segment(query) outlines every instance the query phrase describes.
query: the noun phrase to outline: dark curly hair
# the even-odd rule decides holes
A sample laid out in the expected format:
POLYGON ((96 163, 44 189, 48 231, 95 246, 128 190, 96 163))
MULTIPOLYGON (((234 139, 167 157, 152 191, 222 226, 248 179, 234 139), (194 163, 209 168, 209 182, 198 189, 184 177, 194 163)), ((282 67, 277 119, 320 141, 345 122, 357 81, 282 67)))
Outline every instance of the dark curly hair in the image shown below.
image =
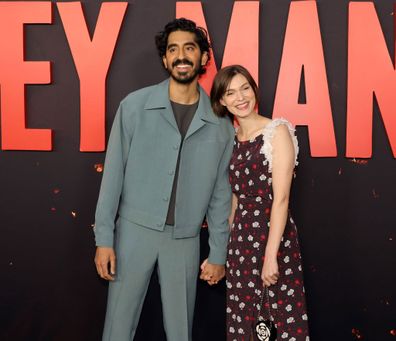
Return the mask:
MULTIPOLYGON (((158 52, 161 59, 166 55, 167 44, 170 33, 177 31, 184 31, 194 33, 195 37, 195 41, 198 45, 200 49, 201 53, 207 52, 208 59, 206 64, 210 61, 210 52, 211 46, 209 42, 207 32, 204 28, 197 26, 195 22, 185 18, 179 18, 170 22, 165 26, 163 31, 159 32, 155 37, 155 41, 158 52)), ((206 72, 206 65, 203 65, 198 72, 200 76, 206 72)))

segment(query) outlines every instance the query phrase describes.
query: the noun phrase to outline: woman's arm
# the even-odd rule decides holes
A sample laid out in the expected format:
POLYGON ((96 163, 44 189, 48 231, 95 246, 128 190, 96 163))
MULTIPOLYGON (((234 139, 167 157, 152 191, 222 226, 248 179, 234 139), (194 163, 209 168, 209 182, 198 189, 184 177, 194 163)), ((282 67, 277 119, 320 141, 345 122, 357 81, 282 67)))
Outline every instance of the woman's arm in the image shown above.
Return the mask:
POLYGON ((235 210, 236 210, 238 204, 238 200, 236 195, 233 193, 232 192, 232 196, 231 211, 228 219, 230 230, 231 230, 235 214, 235 210))
POLYGON ((295 158, 295 153, 293 143, 287 126, 283 124, 277 127, 272 142, 273 151, 272 154, 272 178, 273 200, 270 217, 270 226, 262 273, 262 278, 266 286, 276 283, 279 276, 277 257, 280 244, 284 231, 288 214, 288 210, 290 190, 293 173, 295 158))

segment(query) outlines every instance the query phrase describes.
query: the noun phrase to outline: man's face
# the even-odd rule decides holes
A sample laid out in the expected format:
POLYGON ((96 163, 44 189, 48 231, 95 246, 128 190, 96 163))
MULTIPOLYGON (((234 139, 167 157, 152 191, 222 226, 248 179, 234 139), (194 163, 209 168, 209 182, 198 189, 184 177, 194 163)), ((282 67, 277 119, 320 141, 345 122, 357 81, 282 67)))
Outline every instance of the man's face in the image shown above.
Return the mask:
POLYGON ((207 60, 207 52, 201 53, 199 46, 195 41, 195 37, 194 33, 183 31, 175 31, 169 34, 166 52, 165 56, 163 58, 163 62, 165 67, 168 71, 173 79, 179 83, 188 84, 190 83, 198 77, 198 73, 201 66, 206 64, 207 60))

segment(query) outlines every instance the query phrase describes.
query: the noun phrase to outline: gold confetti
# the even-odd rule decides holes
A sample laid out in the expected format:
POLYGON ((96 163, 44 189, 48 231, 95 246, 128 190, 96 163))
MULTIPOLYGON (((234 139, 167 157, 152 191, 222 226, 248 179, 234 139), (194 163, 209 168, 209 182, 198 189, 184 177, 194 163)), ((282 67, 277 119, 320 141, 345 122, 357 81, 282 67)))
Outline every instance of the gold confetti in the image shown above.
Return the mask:
POLYGON ((339 168, 338 173, 338 175, 341 175, 342 173, 342 168, 339 168))
POLYGON ((349 159, 350 162, 360 165, 366 165, 368 164, 368 160, 364 159, 360 159, 352 158, 354 159, 349 159))
POLYGON ((77 214, 75 211, 71 211, 71 214, 73 218, 76 218, 77 214))
POLYGON ((356 339, 363 339, 363 335, 361 334, 360 330, 359 330, 356 328, 352 328, 352 335, 354 335, 356 339))
POLYGON ((382 304, 388 305, 389 307, 390 303, 388 299, 381 299, 380 302, 382 304))
POLYGON ((96 171, 96 172, 101 173, 103 172, 103 164, 101 163, 97 164, 95 164, 94 167, 96 171))

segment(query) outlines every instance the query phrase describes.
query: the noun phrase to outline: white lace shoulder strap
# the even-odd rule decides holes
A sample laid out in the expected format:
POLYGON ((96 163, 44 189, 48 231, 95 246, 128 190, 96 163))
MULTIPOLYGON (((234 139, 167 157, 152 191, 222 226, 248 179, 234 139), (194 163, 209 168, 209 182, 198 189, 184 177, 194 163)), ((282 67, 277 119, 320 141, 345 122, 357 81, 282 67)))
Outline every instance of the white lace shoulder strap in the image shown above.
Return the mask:
POLYGON ((268 166, 269 172, 272 172, 272 150, 273 148, 271 143, 277 126, 282 125, 286 125, 289 131, 294 146, 295 154, 295 158, 294 163, 296 167, 298 164, 297 158, 299 150, 297 138, 295 134, 295 129, 290 122, 283 118, 275 118, 271 122, 267 124, 263 131, 263 144, 259 152, 264 155, 268 162, 268 166))

